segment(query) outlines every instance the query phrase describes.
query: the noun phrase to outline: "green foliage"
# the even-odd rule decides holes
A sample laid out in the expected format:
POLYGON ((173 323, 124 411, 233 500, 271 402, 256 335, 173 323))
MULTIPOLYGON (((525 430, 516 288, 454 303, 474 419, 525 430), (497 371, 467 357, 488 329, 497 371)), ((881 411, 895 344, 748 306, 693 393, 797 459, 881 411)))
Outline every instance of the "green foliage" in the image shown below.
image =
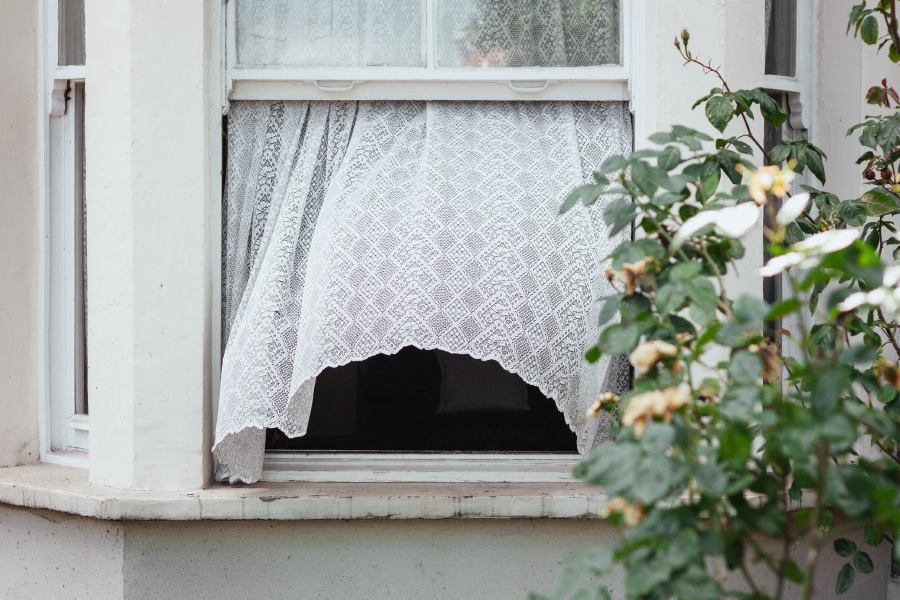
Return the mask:
MULTIPOLYGON (((580 549, 564 562, 551 597, 610 600, 601 578, 621 568, 626 599, 713 600, 727 596, 748 600, 781 600, 786 580, 799 585, 803 600, 810 598, 816 561, 826 551, 846 560, 833 582, 838 595, 850 590, 856 578, 875 570, 867 547, 876 547, 900 530, 900 368, 889 359, 898 348, 894 314, 883 315, 876 291, 900 303, 900 293, 885 282, 892 256, 900 254, 900 238, 890 218, 900 213, 900 183, 894 176, 900 155, 900 113, 871 119, 850 129, 869 150, 858 159, 869 187, 859 198, 841 199, 826 190, 803 186, 808 194, 776 211, 774 197, 781 196, 793 173, 808 170, 824 185, 826 154, 806 141, 784 142, 765 155, 752 130, 735 131, 759 114, 778 129, 787 117, 763 89, 731 91, 721 74, 688 51, 690 37, 685 30, 674 44, 685 60, 718 77, 719 85, 698 101, 718 139, 680 125, 649 137, 658 147, 608 159, 595 175, 595 183, 579 187, 566 199, 561 212, 603 201, 603 217, 613 233, 631 228, 643 232, 637 241, 625 241, 609 255, 616 294, 601 300, 599 322, 606 327, 585 358, 595 362, 605 355, 629 354, 636 369, 633 389, 622 398, 601 397, 597 406, 619 420, 612 435, 579 463, 573 474, 590 485, 602 485, 610 498, 607 521, 624 529, 614 545, 580 549), (771 276, 786 268, 784 298, 772 306, 750 293, 734 298, 725 284, 745 250, 739 238, 750 228, 757 203, 769 214, 767 235, 771 276), (798 325, 770 340, 765 324, 810 311, 812 327, 798 325), (748 566, 770 569, 778 585, 763 590, 748 566), (864 435, 881 454, 861 459, 855 449, 864 435), (724 571, 737 571, 747 587, 726 589, 724 571), (769 551, 758 542, 763 535, 783 540, 769 551), (602 581, 578 586, 585 573, 602 581), (862 540, 843 537, 850 530, 864 532, 862 540), (787 343, 794 347, 791 358, 779 351, 787 343), (761 161, 769 166, 762 177, 754 161, 761 161)), ((893 7, 883 0, 876 7, 854 6, 848 28, 869 44, 878 42, 880 24, 893 7)), ((884 106, 897 96, 885 81, 869 101, 884 106)), ((893 60, 895 25, 886 24, 893 60)))

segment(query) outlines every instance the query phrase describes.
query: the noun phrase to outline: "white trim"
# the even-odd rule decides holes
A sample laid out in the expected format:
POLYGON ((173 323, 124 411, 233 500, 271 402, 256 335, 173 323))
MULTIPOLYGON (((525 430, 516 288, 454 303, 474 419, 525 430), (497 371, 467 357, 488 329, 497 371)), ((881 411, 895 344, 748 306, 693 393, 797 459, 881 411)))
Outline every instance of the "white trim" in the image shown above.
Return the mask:
POLYGON ((88 453, 85 451, 55 451, 48 453, 42 460, 43 462, 67 467, 71 467, 88 470, 89 466, 88 453))
POLYGON ((49 131, 47 115, 50 111, 50 92, 52 86, 46 89, 48 73, 49 34, 48 13, 56 11, 56 4, 47 0, 38 3, 38 74, 39 88, 37 117, 39 178, 39 231, 38 324, 37 364, 38 368, 38 416, 40 457, 43 462, 50 451, 50 437, 49 360, 49 213, 48 204, 49 172, 48 163, 49 131))
MULTIPOLYGON (((84 330, 75 322, 80 317, 76 287, 81 280, 76 252, 82 252, 76 232, 79 197, 76 182, 81 166, 75 164, 81 155, 76 148, 75 96, 72 84, 84 84, 85 66, 58 66, 58 2, 51 0, 40 1, 39 79, 41 86, 38 129, 41 141, 39 150, 41 231, 38 328, 41 342, 39 346, 39 426, 41 461, 73 465, 69 449, 86 450, 88 445, 87 416, 75 414, 80 395, 75 388, 84 381, 76 373, 83 352, 79 335, 84 330)), ((76 466, 86 466, 86 453, 80 452, 76 466)))
POLYGON ((628 101, 629 97, 626 81, 583 81, 559 82, 534 78, 483 82, 421 82, 330 80, 313 80, 309 81, 242 79, 234 78, 230 100, 468 100, 545 101, 628 101), (540 91, 523 91, 526 87, 543 88, 544 83, 548 86, 540 91), (347 89, 329 90, 328 87, 347 89))
POLYGON ((493 483, 554 483, 577 482, 570 473, 582 456, 575 454, 465 453, 385 454, 326 452, 282 452, 266 452, 261 482, 340 482, 363 483, 388 482, 433 482, 456 483, 470 482, 493 483))

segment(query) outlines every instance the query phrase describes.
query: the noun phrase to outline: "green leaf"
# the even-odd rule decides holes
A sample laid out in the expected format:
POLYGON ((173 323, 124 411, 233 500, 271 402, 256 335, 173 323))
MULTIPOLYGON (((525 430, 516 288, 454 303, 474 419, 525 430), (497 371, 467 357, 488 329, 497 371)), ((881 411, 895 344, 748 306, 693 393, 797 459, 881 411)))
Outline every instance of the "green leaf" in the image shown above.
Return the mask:
POLYGON ((580 202, 586 206, 592 205, 601 196, 602 188, 598 185, 589 184, 580 186, 571 192, 566 198, 560 208, 560 214, 565 213, 573 207, 576 203, 580 202))
POLYGON ((620 171, 626 167, 628 163, 627 159, 625 157, 616 155, 609 158, 604 161, 597 173, 604 176, 615 172, 620 171))
POLYGON ((718 498, 723 495, 727 482, 727 477, 721 467, 713 463, 708 463, 704 464, 695 464, 693 468, 695 478, 702 492, 714 498, 718 498))
POLYGON ((867 553, 861 551, 855 555, 853 559, 853 564, 860 573, 866 574, 871 573, 874 569, 874 565, 872 559, 867 553))
POLYGON ((774 164, 781 164, 789 157, 791 150, 791 146, 784 144, 777 144, 769 153, 770 161, 774 164))
POLYGON ((690 313, 692 318, 698 323, 705 326, 715 318, 715 314, 717 298, 714 286, 708 279, 700 277, 680 281, 691 302, 690 313))
POLYGON ((825 415, 831 412, 837 406, 838 400, 843 392, 850 382, 847 373, 842 369, 832 369, 824 373, 820 378, 816 385, 812 400, 814 412, 819 416, 825 415))
POLYGON ((822 158, 814 149, 809 146, 807 146, 805 150, 807 161, 807 165, 809 169, 817 178, 821 183, 825 184, 826 177, 822 158))
POLYGON ((872 484, 862 469, 856 465, 829 465, 828 476, 826 484, 826 500, 835 507, 842 510, 849 516, 857 518, 863 517, 869 509, 872 503, 872 484))
POLYGON ((662 455, 670 448, 675 436, 675 430, 671 425, 662 423, 650 422, 640 440, 641 446, 646 453, 654 455, 662 455))
POLYGON ((857 552, 857 545, 851 540, 844 538, 839 538, 834 540, 833 545, 835 552, 842 557, 849 557, 853 555, 857 552))
POLYGON ((878 547, 884 539, 884 532, 872 523, 868 523, 865 528, 864 535, 864 541, 869 545, 873 547, 878 547))
POLYGON ((667 492, 671 483, 672 471, 668 458, 661 456, 648 456, 640 461, 636 469, 634 482, 632 490, 635 497, 646 504, 650 504, 664 496, 667 492))
POLYGON ((610 600, 609 594, 605 587, 597 585, 596 586, 592 586, 578 590, 571 598, 571 600, 610 600))
POLYGON ((619 198, 606 206, 603 212, 604 221, 611 226, 609 235, 613 236, 626 227, 630 225, 638 213, 637 207, 633 203, 630 198, 619 198))
POLYGON ((796 562, 792 560, 785 561, 787 562, 781 561, 780 564, 781 570, 787 580, 797 583, 802 583, 803 579, 803 574, 796 562))
POLYGON ((596 345, 588 349, 585 353, 585 359, 590 363, 595 363, 601 358, 602 354, 598 346, 596 345))
POLYGON ((867 45, 872 45, 876 44, 878 39, 879 27, 877 19, 872 14, 863 19, 859 29, 861 38, 867 45))
POLYGON ((680 164, 681 160, 681 155, 677 146, 671 146, 664 149, 657 161, 657 166, 667 172, 672 170, 680 164))
POLYGON ((603 353, 614 356, 624 354, 630 354, 636 345, 640 334, 640 327, 636 325, 613 324, 606 328, 602 333, 600 339, 599 348, 603 353))
POLYGON ((662 176, 658 169, 641 160, 632 165, 631 176, 634 182, 643 193, 649 197, 653 196, 658 188, 662 176))
POLYGON ((705 112, 708 120, 718 131, 723 132, 727 125, 734 115, 734 106, 730 100, 722 96, 717 95, 709 99, 706 104, 705 112))
POLYGON ((787 225, 784 243, 787 246, 797 243, 805 239, 805 235, 800 228, 798 224, 793 222, 787 225))
POLYGON ((855 576, 855 572, 850 563, 846 563, 837 576, 836 591, 837 595, 843 594, 845 592, 852 586, 855 576))
POLYGON ((661 287, 657 293, 655 302, 658 313, 663 316, 673 313, 683 305, 686 299, 686 294, 681 285, 673 281, 661 287))
POLYGON ((879 353, 879 348, 865 345, 854 345, 844 349, 840 354, 839 361, 848 364, 862 364, 869 363, 875 359, 879 353))
POLYGON ((774 305, 765 318, 766 321, 775 321, 795 312, 802 307, 802 302, 796 298, 790 298, 774 305))
POLYGON ((662 131, 651 134, 648 139, 656 144, 663 145, 671 143, 676 139, 674 135, 670 132, 664 132, 662 131))
POLYGON ((856 227, 861 226, 866 222, 867 216, 867 206, 856 200, 848 200, 841 203, 837 209, 837 215, 845 221, 848 225, 856 227))
POLYGON ((591 571, 598 575, 604 575, 612 571, 614 560, 612 548, 605 546, 585 546, 574 551, 563 560, 562 568, 558 574, 553 589, 553 596, 558 598, 570 590, 585 571, 591 571))
POLYGON ((898 205, 893 196, 885 191, 881 188, 876 187, 871 189, 863 195, 859 201, 865 208, 867 214, 871 217, 879 217, 892 212, 898 209, 898 205))
POLYGON ((759 355, 746 351, 738 351, 732 358, 731 363, 728 368, 729 373, 736 384, 749 386, 754 384, 762 373, 763 365, 759 355))
POLYGON ((675 265, 670 272, 670 277, 672 280, 681 282, 688 281, 699 275, 702 270, 702 265, 697 262, 683 262, 675 265))
POLYGON ((769 311, 769 307, 765 301, 758 297, 748 294, 742 294, 734 303, 733 311, 736 318, 740 323, 761 323, 769 311))
POLYGON ((599 314, 599 325, 602 326, 611 320, 619 311, 623 297, 620 295, 612 296, 605 299, 599 314))
POLYGON ((900 53, 896 47, 894 43, 891 43, 889 49, 889 55, 888 53, 889 58, 892 62, 896 63, 900 62, 900 53))
POLYGON ((670 583, 670 591, 679 600, 717 600, 722 597, 723 593, 721 586, 704 568, 696 565, 691 565, 684 572, 673 579, 670 583))

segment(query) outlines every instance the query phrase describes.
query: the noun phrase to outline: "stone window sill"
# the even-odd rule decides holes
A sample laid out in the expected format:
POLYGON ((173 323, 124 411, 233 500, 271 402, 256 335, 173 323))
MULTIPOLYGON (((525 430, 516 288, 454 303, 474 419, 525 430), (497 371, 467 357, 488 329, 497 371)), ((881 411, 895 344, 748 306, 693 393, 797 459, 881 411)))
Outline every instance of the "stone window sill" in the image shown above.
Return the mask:
POLYGON ((124 490, 89 484, 87 470, 63 465, 40 463, 0 469, 0 503, 30 508, 46 509, 103 520, 305 520, 368 519, 473 519, 477 518, 530 519, 560 518, 565 519, 596 518, 608 500, 602 489, 577 483, 260 483, 249 485, 214 484, 206 489, 182 492, 124 490))

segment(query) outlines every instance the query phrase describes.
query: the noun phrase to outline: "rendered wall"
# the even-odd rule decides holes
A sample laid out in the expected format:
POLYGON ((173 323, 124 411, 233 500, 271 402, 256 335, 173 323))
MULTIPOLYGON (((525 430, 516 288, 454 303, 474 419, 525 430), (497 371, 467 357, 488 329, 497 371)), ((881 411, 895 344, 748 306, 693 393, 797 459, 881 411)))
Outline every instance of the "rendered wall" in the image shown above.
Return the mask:
MULTIPOLYGON (((611 542, 617 531, 596 520, 380 520, 276 522, 266 521, 112 522, 73 517, 54 512, 1 506, 0 511, 0 598, 22 600, 117 599, 132 600, 244 600, 251 598, 356 599, 410 599, 523 600, 528 591, 549 592, 565 555, 583 544, 611 542)), ((859 576, 845 600, 885 600, 890 548, 886 542, 879 549, 865 548, 876 564, 875 572, 859 576)), ((814 599, 833 599, 836 574, 847 560, 836 555, 828 546, 817 569, 814 599)), ((616 600, 624 597, 620 574, 604 581, 616 600)), ((758 581, 770 594, 775 590, 771 578, 760 577, 758 581)), ((732 590, 744 588, 737 575, 725 585, 732 590)), ((798 598, 796 586, 786 588, 786 598, 798 598)), ((861 531, 847 535, 862 546, 861 531)))
POLYGON ((51 511, 22 509, 0 504, 0 598, 12 600, 119 600, 123 599, 122 584, 124 529, 120 523, 98 521, 51 511))
POLYGON ((38 59, 38 0, 0 2, 0 184, 0 306, 0 416, 0 468, 39 460, 38 423, 38 337, 39 217, 38 59))

